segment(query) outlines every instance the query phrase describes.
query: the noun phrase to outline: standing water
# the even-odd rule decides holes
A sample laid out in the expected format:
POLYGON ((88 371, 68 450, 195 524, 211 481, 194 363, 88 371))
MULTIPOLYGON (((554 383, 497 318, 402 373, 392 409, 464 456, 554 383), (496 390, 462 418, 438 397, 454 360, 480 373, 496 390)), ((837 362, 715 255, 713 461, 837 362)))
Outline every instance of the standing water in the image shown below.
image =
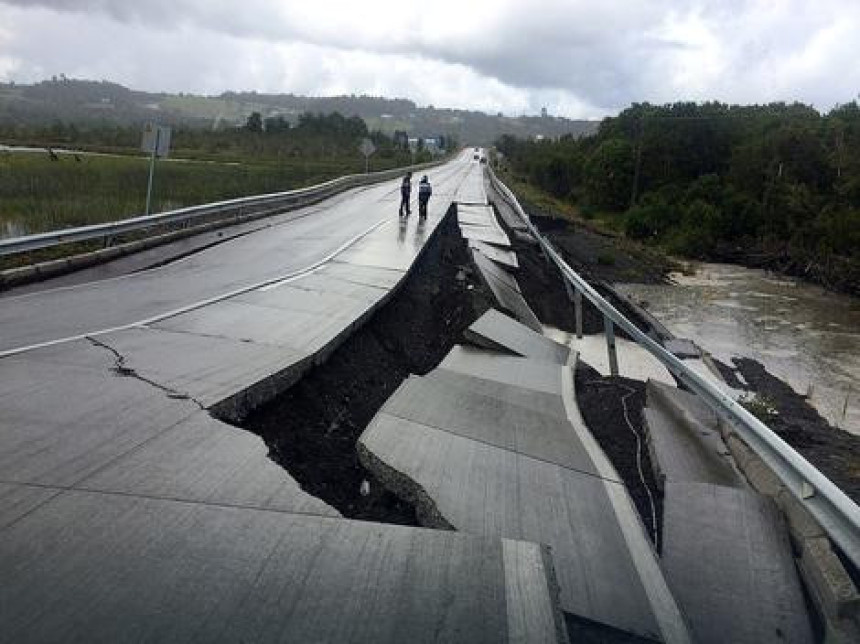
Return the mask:
POLYGON ((675 286, 630 284, 617 285, 618 289, 635 300, 647 302, 647 308, 677 336, 690 338, 715 357, 731 366, 731 357, 749 357, 761 363, 773 374, 789 384, 800 394, 807 395, 809 401, 830 424, 860 436, 860 300, 829 292, 821 288, 759 270, 719 264, 699 264, 693 276, 671 274, 675 286))

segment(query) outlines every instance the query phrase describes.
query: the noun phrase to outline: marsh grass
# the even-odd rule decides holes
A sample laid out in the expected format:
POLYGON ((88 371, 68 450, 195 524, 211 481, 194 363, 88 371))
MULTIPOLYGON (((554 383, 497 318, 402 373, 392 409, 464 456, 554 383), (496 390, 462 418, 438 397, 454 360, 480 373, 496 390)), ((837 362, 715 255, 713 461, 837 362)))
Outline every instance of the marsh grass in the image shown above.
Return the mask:
MULTIPOLYGON (((140 214, 144 211, 149 162, 146 157, 81 155, 78 162, 73 155, 60 155, 56 162, 45 152, 0 152, 0 235, 28 234, 117 220, 140 214)), ((338 176, 359 171, 354 159, 299 160, 293 159, 280 163, 219 163, 169 159, 158 161, 153 196, 153 213, 230 198, 287 190, 314 184, 338 176)))

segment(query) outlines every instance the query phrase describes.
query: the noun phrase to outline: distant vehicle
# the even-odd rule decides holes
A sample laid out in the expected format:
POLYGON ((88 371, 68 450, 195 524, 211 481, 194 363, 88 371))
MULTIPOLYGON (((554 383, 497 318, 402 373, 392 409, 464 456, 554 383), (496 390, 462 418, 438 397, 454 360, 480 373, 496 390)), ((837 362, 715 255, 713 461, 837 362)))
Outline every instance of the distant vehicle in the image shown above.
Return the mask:
POLYGON ((481 150, 477 147, 475 147, 474 150, 476 153, 480 151, 481 150))
POLYGON ((481 157, 480 159, 480 163, 485 164, 487 163, 486 157, 481 157))
POLYGON ((478 161, 480 159, 480 155, 479 154, 475 154, 473 157, 474 160, 478 161))

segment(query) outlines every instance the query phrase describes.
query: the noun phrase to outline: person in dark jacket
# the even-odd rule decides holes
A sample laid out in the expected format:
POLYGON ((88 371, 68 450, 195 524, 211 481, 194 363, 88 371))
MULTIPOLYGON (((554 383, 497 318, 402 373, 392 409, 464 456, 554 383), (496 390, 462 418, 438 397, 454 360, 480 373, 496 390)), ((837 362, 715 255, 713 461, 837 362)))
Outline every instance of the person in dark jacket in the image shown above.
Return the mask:
POLYGON ((419 210, 419 217, 422 219, 426 218, 427 214, 427 207, 430 197, 432 194, 432 188, 427 176, 426 175, 422 177, 418 188, 419 210))
POLYGON ((401 202, 399 212, 400 217, 408 216, 411 212, 410 206, 411 186, 411 178, 412 174, 411 172, 407 172, 402 181, 401 186, 401 202))

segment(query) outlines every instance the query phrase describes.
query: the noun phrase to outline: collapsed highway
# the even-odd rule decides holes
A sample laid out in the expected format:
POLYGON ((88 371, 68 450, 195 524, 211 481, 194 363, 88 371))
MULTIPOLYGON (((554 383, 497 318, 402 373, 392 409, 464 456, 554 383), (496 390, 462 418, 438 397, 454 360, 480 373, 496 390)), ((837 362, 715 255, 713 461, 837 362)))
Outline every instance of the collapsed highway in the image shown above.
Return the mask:
MULTIPOLYGON (((523 641, 807 642, 850 625, 851 599, 824 596, 834 585, 819 578, 831 546, 811 516, 801 532, 759 482, 766 477, 736 436, 699 398, 681 389, 663 365, 619 333, 620 376, 610 376, 600 316, 585 308, 585 335, 547 325, 572 310, 563 283, 470 153, 430 172, 435 188, 428 221, 397 220, 397 186, 390 182, 333 196, 309 216, 275 215, 265 227, 145 270, 0 299, 0 622, 11 641, 161 639, 175 641, 523 641)), ((785 492, 770 473, 773 496, 785 492)))

